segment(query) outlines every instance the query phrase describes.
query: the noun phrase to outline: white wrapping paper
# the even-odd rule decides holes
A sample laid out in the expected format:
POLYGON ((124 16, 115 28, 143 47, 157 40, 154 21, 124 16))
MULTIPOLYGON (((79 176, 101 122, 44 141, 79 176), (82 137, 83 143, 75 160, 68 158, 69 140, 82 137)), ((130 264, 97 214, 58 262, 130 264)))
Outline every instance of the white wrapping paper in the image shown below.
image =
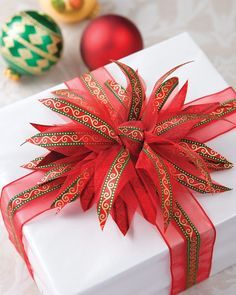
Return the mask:
MULTIPOLYGON (((124 237, 110 219, 106 225, 104 231, 100 229, 95 210, 83 213, 77 202, 68 205, 59 215, 52 211, 43 214, 26 224, 23 228, 25 246, 31 264, 34 270, 35 280, 42 294, 53 295, 119 295, 137 295, 168 294, 170 286, 169 255, 167 247, 156 229, 146 222, 139 216, 135 216, 134 221, 128 234, 124 237)), ((174 66, 190 60, 195 61, 178 70, 176 74, 180 79, 180 85, 189 79, 188 101, 223 89, 228 86, 211 64, 204 54, 188 35, 185 33, 125 58, 124 62, 137 69, 146 82, 149 93, 157 78, 174 66)), ((29 172, 19 166, 44 153, 44 149, 28 144, 19 146, 27 138, 33 135, 35 131, 28 122, 36 122, 42 124, 56 124, 62 120, 51 111, 40 104, 37 99, 50 96, 49 90, 0 110, 0 186, 2 187, 11 181, 29 172)), ((236 168, 232 170, 216 173, 213 178, 221 183, 234 189, 223 194, 211 196, 199 196, 198 199, 213 222, 216 228, 217 235, 213 259, 212 275, 235 263, 236 263, 236 168)), ((232 131, 208 143, 212 147, 228 158, 232 162, 236 163, 236 132, 232 131)), ((106 66, 117 81, 124 83, 124 79, 115 64, 106 66)), ((54 88, 66 88, 62 83, 54 88)))

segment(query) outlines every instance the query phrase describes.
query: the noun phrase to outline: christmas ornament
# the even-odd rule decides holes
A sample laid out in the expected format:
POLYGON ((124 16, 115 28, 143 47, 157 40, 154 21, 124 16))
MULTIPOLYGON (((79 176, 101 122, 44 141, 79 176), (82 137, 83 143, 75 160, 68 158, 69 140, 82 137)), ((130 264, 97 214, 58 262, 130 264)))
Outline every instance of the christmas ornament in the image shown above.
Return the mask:
POLYGON ((141 35, 138 29, 131 21, 124 17, 117 15, 104 15, 92 21, 85 30, 82 37, 81 44, 81 54, 84 61, 90 70, 100 67, 110 62, 111 58, 116 60, 142 49, 143 47, 143 43, 141 35))
POLYGON ((22 11, 13 16, 10 20, 3 24, 1 33, 0 44, 0 48, 2 56, 7 62, 9 66, 5 72, 7 76, 17 81, 21 75, 38 75, 42 74, 51 68, 51 66, 58 62, 61 55, 63 44, 63 38, 59 27, 50 17, 45 14, 40 13, 36 11, 22 11))
POLYGON ((96 16, 99 10, 99 6, 97 2, 97 0, 40 0, 41 5, 44 10, 50 15, 54 18, 60 21, 69 23, 76 22, 83 20, 83 19, 96 16))

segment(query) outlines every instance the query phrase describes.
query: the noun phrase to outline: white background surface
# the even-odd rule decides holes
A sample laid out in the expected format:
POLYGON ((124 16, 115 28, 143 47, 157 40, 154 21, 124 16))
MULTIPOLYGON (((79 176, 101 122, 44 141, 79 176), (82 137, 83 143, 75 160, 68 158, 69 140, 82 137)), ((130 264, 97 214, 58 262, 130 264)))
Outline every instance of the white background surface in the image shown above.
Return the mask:
MULTIPOLYGON (((196 0, 162 1, 154 0, 142 1, 102 0, 102 13, 113 12, 133 17, 133 21, 138 25, 142 33, 146 47, 160 41, 172 36, 182 31, 189 31, 195 40, 205 51, 229 84, 235 84, 236 80, 236 58, 235 54, 236 46, 236 2, 228 0, 200 1, 196 0)), ((64 80, 67 80, 83 72, 85 68, 82 63, 77 49, 74 45, 74 40, 78 38, 78 44, 81 33, 86 25, 86 21, 74 26, 62 26, 63 31, 65 38, 65 49, 62 61, 47 75, 39 79, 35 78, 28 79, 24 79, 19 83, 14 83, 5 79, 0 72, 0 87, 1 93, 0 106, 6 105, 30 95, 43 90, 64 80)), ((0 295, 38 295, 37 289, 28 274, 24 265, 7 239, 7 235, 1 227, 0 236, 0 295)), ((235 294, 236 286, 236 267, 227 270, 190 290, 185 294, 235 294)), ((0 0, 1 7, 0 14, 0 22, 3 22, 6 17, 18 10, 27 9, 37 9, 37 1, 33 0, 18 1, 16 0, 0 0)), ((4 62, 0 59, 0 68, 4 69, 4 62)))

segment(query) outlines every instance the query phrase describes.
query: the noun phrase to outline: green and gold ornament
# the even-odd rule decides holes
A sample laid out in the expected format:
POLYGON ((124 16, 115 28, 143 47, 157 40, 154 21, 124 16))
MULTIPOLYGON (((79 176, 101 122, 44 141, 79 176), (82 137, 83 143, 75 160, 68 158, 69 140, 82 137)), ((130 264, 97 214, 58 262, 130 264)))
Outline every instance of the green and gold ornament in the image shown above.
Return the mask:
POLYGON ((57 63, 61 56, 63 45, 63 37, 60 29, 53 19, 47 15, 36 11, 22 11, 13 16, 10 20, 3 24, 0 39, 0 46, 1 54, 8 64, 10 66, 5 70, 5 74, 10 78, 17 81, 23 75, 40 75, 49 70, 53 65, 57 63))

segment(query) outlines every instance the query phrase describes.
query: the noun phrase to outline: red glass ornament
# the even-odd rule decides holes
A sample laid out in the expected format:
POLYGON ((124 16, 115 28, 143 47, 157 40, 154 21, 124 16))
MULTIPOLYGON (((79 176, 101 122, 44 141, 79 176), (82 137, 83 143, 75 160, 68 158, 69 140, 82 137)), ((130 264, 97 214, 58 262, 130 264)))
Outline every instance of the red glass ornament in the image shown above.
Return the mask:
POLYGON ((106 15, 99 17, 89 23, 82 36, 81 43, 81 54, 84 61, 90 70, 93 70, 104 65, 109 63, 111 59, 117 60, 130 54, 142 49, 143 47, 143 42, 142 37, 139 31, 135 25, 128 19, 124 17, 117 15, 106 15))

